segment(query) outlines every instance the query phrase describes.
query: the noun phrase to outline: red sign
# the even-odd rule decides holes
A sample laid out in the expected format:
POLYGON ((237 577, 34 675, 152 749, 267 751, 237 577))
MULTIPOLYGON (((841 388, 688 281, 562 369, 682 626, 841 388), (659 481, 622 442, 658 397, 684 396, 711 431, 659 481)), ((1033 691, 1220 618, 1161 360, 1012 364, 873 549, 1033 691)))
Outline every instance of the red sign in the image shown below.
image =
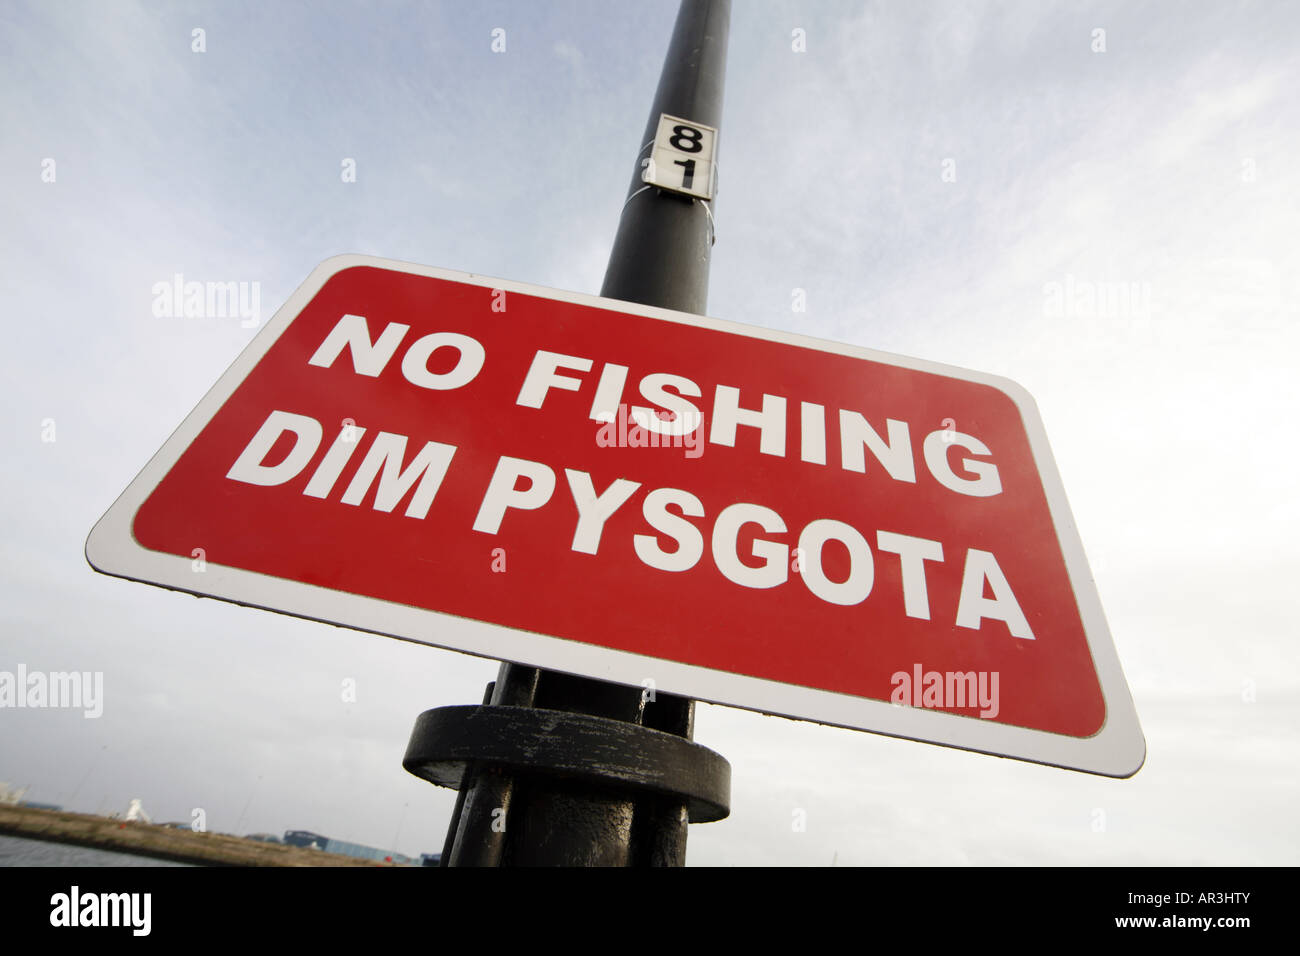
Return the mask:
POLYGON ((351 255, 323 263, 254 342, 91 533, 87 558, 105 572, 422 642, 760 710, 1120 776, 1137 771, 1146 748, 1032 399, 1004 379, 845 346, 619 302, 351 255))

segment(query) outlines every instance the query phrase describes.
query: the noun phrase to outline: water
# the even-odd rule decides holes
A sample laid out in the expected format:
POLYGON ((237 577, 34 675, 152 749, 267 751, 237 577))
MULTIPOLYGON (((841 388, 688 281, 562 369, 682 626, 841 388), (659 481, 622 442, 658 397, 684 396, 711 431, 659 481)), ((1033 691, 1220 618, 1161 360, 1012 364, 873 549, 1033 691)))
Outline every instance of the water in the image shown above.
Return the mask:
POLYGON ((52 842, 40 841, 0 834, 0 867, 172 867, 191 866, 191 864, 162 860, 149 857, 52 842))

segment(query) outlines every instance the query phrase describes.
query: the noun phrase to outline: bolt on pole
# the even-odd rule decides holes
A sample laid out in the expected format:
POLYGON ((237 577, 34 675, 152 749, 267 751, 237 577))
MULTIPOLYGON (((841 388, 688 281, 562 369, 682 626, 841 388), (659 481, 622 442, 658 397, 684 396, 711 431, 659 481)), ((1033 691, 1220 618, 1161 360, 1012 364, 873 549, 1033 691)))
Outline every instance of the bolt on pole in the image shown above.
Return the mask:
MULTIPOLYGON (((730 767, 721 756, 693 742, 693 700, 505 662, 480 707, 442 707, 419 715, 403 765, 431 782, 460 789, 442 856, 443 866, 557 865, 684 866, 688 823, 720 819, 728 814, 730 767)), ((731 0, 682 0, 615 237, 601 296, 696 314, 705 312, 714 222, 708 202, 644 184, 642 175, 662 113, 719 130, 731 0)))

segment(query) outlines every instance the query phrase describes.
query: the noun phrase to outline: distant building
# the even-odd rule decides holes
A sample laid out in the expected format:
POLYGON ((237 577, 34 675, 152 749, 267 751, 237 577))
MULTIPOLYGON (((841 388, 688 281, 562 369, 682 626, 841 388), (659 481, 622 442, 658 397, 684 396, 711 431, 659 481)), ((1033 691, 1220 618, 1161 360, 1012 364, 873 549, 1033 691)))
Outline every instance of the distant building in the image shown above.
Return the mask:
POLYGON ((286 845, 319 849, 323 850, 329 838, 310 831, 301 831, 285 831, 283 841, 286 845))
POLYGON ((288 845, 318 849, 326 852, 363 859, 407 865, 415 862, 412 858, 392 851, 333 839, 310 831, 294 831, 285 831, 283 842, 288 845))
POLYGON ((14 786, 4 782, 0 782, 0 805, 16 806, 34 809, 56 811, 62 811, 62 806, 34 801, 28 801, 23 799, 29 788, 25 786, 21 787, 14 786))

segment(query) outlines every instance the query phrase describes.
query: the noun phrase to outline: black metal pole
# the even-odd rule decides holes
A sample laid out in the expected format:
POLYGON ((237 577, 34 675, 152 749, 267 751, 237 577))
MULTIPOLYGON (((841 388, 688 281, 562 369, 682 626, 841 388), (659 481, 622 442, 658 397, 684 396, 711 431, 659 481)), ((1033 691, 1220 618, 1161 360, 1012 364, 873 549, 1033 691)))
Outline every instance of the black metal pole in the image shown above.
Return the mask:
POLYGON ((706 203, 646 187, 641 180, 642 161, 648 157, 661 113, 720 129, 731 0, 683 0, 642 140, 643 146, 637 161, 601 292, 603 296, 696 314, 706 312, 713 229, 712 212, 706 203))
MULTIPOLYGON (((729 764, 715 753, 692 742, 694 701, 506 662, 482 707, 443 707, 420 715, 403 766, 431 781, 461 789, 443 853, 443 865, 562 865, 683 866, 688 823, 720 819, 728 814, 729 764)), ((698 314, 706 309, 709 265, 714 233, 712 211, 704 201, 646 186, 640 176, 662 113, 719 129, 731 0, 682 0, 600 293, 606 297, 698 314)))

